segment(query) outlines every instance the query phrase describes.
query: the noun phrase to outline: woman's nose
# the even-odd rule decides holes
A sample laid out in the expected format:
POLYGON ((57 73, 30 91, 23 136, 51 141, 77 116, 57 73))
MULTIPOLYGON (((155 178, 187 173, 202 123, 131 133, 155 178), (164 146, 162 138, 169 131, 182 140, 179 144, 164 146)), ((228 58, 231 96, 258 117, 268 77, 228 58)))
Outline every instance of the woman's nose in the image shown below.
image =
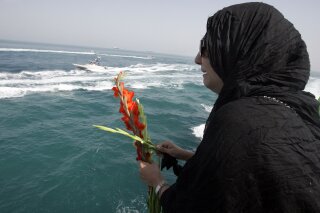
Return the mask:
POLYGON ((195 63, 199 65, 201 65, 201 58, 200 53, 198 53, 195 58, 195 63))

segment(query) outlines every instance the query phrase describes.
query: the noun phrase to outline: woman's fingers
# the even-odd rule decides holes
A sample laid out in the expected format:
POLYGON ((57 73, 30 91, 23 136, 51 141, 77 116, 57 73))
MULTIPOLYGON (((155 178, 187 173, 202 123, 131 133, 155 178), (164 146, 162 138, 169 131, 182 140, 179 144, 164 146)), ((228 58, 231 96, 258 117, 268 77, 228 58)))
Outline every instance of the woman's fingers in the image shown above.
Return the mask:
POLYGON ((158 145, 164 148, 170 148, 168 147, 172 146, 172 142, 168 141, 165 141, 159 144, 158 145))
POLYGON ((140 178, 144 180, 145 180, 145 176, 144 171, 147 166, 147 163, 142 161, 139 161, 139 165, 140 169, 139 167, 140 178))
POLYGON ((153 163, 152 164, 145 162, 140 161, 139 163, 140 171, 140 176, 143 181, 148 185, 153 187, 163 180, 163 178, 160 172, 159 166, 157 164, 153 163))
POLYGON ((157 145, 156 147, 157 151, 158 151, 162 152, 166 149, 161 146, 162 145, 157 145))
POLYGON ((157 155, 160 156, 162 156, 162 153, 168 153, 168 152, 167 148, 160 146, 162 145, 157 145, 156 147, 157 151, 157 155))
POLYGON ((142 169, 146 167, 146 162, 140 161, 139 162, 140 169, 142 169))
POLYGON ((167 153, 169 149, 172 149, 174 147, 172 143, 168 141, 164 141, 166 142, 163 142, 159 144, 156 146, 158 151, 167 153))

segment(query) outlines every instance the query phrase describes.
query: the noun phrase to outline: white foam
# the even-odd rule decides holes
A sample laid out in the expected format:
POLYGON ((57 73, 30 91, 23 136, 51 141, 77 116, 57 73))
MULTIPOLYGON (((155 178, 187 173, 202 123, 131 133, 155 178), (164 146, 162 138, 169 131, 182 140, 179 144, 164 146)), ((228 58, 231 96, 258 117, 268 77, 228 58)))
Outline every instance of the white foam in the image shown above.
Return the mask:
POLYGON ((135 206, 141 206, 145 208, 146 208, 146 205, 144 201, 145 199, 141 196, 139 196, 129 202, 124 203, 124 201, 122 200, 118 200, 118 203, 116 209, 116 213, 139 213, 135 206))
POLYGON ((0 48, 0 51, 5 52, 31 52, 48 53, 55 53, 72 54, 76 54, 89 55, 93 55, 96 53, 92 52, 86 52, 72 51, 58 50, 54 50, 36 49, 31 49, 13 48, 0 48))
POLYGON ((134 83, 130 85, 131 88, 140 89, 144 89, 148 87, 146 84, 140 83, 134 83))
POLYGON ((82 88, 82 89, 92 91, 100 91, 111 90, 111 89, 114 85, 113 86, 113 82, 107 81, 103 81, 101 82, 96 82, 95 85, 91 86, 87 86, 82 88))
POLYGON ((36 49, 18 48, 0 48, 0 51, 3 52, 28 52, 47 53, 53 53, 72 54, 91 55, 98 54, 96 55, 112 57, 129 58, 141 59, 148 60, 154 59, 154 57, 152 56, 140 56, 128 55, 124 55, 110 54, 96 53, 92 51, 88 52, 79 51, 75 51, 57 50, 40 49, 36 49))
POLYGON ((310 78, 307 85, 306 86, 305 91, 307 91, 313 94, 318 98, 320 97, 320 79, 318 78, 310 77, 310 78))
MULTIPOLYGON (((200 68, 197 68, 199 67, 195 65, 181 64, 171 64, 158 63, 154 64, 140 64, 132 65, 127 68, 128 71, 135 72, 154 72, 173 71, 182 72, 195 70, 200 68)), ((199 73, 200 75, 200 70, 199 73)))
POLYGON ((0 72, 0 98, 10 98, 21 97, 27 94, 39 92, 50 92, 69 91, 82 89, 85 90, 102 91, 111 89, 114 83, 113 80, 120 70, 128 73, 125 79, 125 84, 128 88, 147 89, 147 88, 162 87, 178 89, 182 89, 184 84, 190 82, 196 83, 197 75, 193 73, 194 65, 176 64, 175 65, 158 63, 156 64, 138 64, 125 67, 107 67, 106 72, 96 72, 72 69, 74 70, 50 70, 34 71, 26 70, 16 73, 0 72))
POLYGON ((9 98, 23 97, 25 95, 25 91, 22 90, 18 88, 6 87, 0 87, 0 99, 9 98))
POLYGON ((28 94, 35 93, 51 92, 68 91, 79 90, 79 89, 91 91, 98 91, 111 90, 112 86, 112 82, 108 82, 102 83, 100 82, 91 86, 85 86, 69 84, 61 84, 43 85, 39 85, 31 87, 0 87, 0 99, 22 97, 28 94))
POLYGON ((208 105, 202 104, 201 105, 204 109, 206 112, 211 112, 213 107, 208 105))
POLYGON ((150 60, 155 58, 150 56, 143 57, 145 56, 136 56, 126 55, 122 55, 106 54, 99 54, 99 55, 111 57, 115 57, 128 58, 132 58, 139 59, 150 60))
MULTIPOLYGON (((125 71, 127 75, 124 80, 127 87, 139 89, 158 88, 166 87, 165 88, 183 89, 185 84, 190 83, 198 85, 202 85, 202 77, 198 65, 178 64, 169 64, 161 63, 145 64, 140 63, 125 67, 107 67, 105 72, 96 72, 72 69, 74 70, 46 70, 38 71, 26 70, 16 73, 0 72, 0 98, 20 97, 33 92, 51 92, 77 90, 81 89, 86 90, 104 91, 112 88, 114 77, 121 71, 125 71)), ((305 89, 318 97, 320 96, 320 79, 311 77, 305 89)), ((205 111, 208 112, 212 111, 212 106, 201 104, 205 111)))
POLYGON ((204 130, 205 128, 205 124, 201 124, 201 125, 194 127, 191 128, 192 132, 192 134, 196 136, 198 138, 202 139, 203 137, 204 130))

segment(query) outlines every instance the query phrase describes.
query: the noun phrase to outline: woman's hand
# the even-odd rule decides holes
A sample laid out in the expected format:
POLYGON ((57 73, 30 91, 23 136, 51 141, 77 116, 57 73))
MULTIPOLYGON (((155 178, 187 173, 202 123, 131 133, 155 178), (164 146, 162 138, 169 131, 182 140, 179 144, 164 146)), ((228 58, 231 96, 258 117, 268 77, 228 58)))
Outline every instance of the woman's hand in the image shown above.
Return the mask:
POLYGON ((191 158, 192 157, 194 153, 190 151, 185 150, 181 148, 173 143, 169 141, 165 141, 157 145, 157 151, 164 153, 166 153, 175 158, 183 160, 187 160, 191 158))
POLYGON ((163 181, 165 181, 164 180, 163 176, 162 176, 158 165, 154 163, 151 164, 146 162, 141 161, 139 162, 140 168, 140 176, 143 181, 149 186, 155 187, 163 181))

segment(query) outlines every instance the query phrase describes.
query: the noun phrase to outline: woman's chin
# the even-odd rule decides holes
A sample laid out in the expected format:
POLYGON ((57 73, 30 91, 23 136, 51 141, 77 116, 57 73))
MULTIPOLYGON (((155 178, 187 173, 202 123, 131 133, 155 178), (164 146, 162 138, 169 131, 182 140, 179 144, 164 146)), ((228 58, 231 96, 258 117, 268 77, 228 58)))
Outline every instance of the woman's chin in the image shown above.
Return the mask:
POLYGON ((204 87, 205 85, 208 89, 209 87, 208 86, 210 85, 206 79, 204 77, 203 81, 204 87))

